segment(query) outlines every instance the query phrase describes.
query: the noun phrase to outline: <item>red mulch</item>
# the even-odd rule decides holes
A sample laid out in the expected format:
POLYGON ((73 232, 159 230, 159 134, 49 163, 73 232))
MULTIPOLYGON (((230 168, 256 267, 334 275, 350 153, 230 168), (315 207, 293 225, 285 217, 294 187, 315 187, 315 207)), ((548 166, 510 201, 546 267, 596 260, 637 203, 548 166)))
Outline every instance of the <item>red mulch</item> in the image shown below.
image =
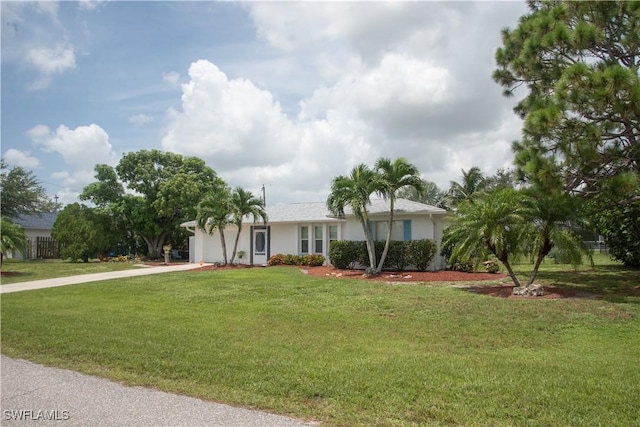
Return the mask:
POLYGON ((489 280, 500 280, 507 276, 502 274, 480 273, 468 273, 453 271, 432 271, 420 272, 416 271, 394 272, 384 272, 375 276, 366 276, 362 270, 340 270, 330 266, 323 266, 319 267, 301 267, 305 271, 312 276, 360 279, 388 282, 445 282, 464 281, 469 282, 489 280))
MULTIPOLYGON (((308 267, 295 267, 283 266, 274 268, 298 268, 307 274, 318 277, 343 278, 369 280, 390 283, 414 283, 437 282, 460 282, 499 281, 509 277, 504 274, 498 273, 469 273, 443 270, 422 272, 413 271, 407 272, 384 272, 376 276, 366 276, 362 270, 339 270, 332 266, 308 267)), ((554 299, 587 297, 590 296, 573 290, 559 288, 544 285, 544 295, 540 297, 513 296, 513 285, 506 285, 486 286, 485 285, 464 287, 469 291, 493 297, 519 299, 554 299)), ((191 271, 207 271, 225 269, 225 270, 245 268, 264 268, 247 265, 234 265, 217 267, 208 265, 191 271)), ((150 265, 164 265, 161 263, 146 263, 150 265)))

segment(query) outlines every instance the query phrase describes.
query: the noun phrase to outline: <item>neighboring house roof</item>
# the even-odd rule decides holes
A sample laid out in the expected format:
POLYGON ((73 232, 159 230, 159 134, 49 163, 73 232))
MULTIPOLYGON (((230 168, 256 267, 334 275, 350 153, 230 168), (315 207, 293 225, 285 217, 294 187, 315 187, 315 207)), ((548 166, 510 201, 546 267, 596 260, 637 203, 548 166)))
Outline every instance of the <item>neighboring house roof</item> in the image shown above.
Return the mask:
MULTIPOLYGON (((304 203, 287 203, 271 205, 266 207, 269 223, 293 223, 316 222, 337 222, 343 220, 332 216, 326 206, 326 202, 306 202, 304 203)), ((397 214, 434 214, 441 215, 448 214, 446 210, 425 204, 404 199, 396 199, 394 211, 397 214)), ((369 214, 383 214, 389 212, 389 204, 387 200, 381 199, 372 199, 369 209, 369 214)), ((196 227, 196 221, 189 221, 180 225, 184 227, 196 227)), ((345 208, 345 216, 349 216, 353 215, 350 208, 345 208)), ((253 223, 252 218, 246 217, 244 223, 253 223)))
POLYGON ((31 229, 40 229, 51 230, 58 216, 59 212, 48 212, 50 213, 45 213, 30 215, 21 215, 16 219, 12 221, 26 230, 31 229))

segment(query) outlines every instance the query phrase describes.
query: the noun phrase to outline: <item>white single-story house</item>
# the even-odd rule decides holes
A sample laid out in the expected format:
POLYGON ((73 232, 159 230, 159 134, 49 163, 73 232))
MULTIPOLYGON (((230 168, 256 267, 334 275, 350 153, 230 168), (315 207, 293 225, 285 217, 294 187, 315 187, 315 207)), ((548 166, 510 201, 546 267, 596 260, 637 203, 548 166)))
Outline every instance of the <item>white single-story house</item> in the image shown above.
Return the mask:
MULTIPOLYGON (((324 202, 312 202, 310 203, 290 203, 267 206, 268 224, 254 223, 252 218, 245 218, 238 245, 238 251, 243 251, 244 257, 236 262, 253 265, 266 265, 270 256, 277 254, 322 254, 328 261, 329 245, 334 240, 364 240, 364 234, 361 225, 350 210, 345 210, 345 218, 336 218, 331 215, 324 202)), ((409 240, 432 239, 437 243, 438 251, 429 269, 434 270, 445 268, 445 261, 439 253, 443 230, 449 225, 446 210, 432 206, 404 199, 396 199, 392 240, 409 240)), ((195 220, 181 224, 194 234, 193 241, 190 247, 192 262, 219 262, 223 260, 220 236, 217 231, 210 235, 197 227, 195 220)), ((375 240, 385 240, 389 215, 389 203, 382 199, 374 199, 369 209, 375 240)), ((230 226, 224 231, 228 255, 230 259, 237 230, 236 226, 230 226)))

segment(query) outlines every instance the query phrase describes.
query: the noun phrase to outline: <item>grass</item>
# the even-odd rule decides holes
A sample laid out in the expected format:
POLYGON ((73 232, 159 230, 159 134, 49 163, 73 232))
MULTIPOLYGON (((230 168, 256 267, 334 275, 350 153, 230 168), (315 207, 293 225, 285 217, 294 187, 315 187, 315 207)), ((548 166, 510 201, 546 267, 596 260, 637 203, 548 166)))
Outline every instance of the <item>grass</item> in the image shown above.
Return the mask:
MULTIPOLYGON (((599 293, 603 298, 551 300, 516 300, 493 298, 446 286, 390 285, 367 281, 308 277, 291 267, 226 271, 175 273, 124 280, 104 286, 98 283, 2 295, 2 353, 125 382, 297 417, 322 421, 324 425, 353 426, 463 425, 467 426, 638 425, 640 385, 640 297, 633 292, 634 281, 617 284, 627 293, 614 302, 608 298, 611 285, 599 293)), ((558 274, 570 286, 593 288, 600 276, 613 283, 608 269, 592 271, 593 283, 581 284, 585 274, 548 270, 545 274, 558 274)), ((614 273, 626 277, 624 268, 614 273)))
POLYGON ((4 259, 2 265, 2 272, 9 274, 2 276, 1 285, 29 281, 71 276, 75 275, 97 273, 125 270, 129 269, 136 268, 133 263, 125 262, 99 262, 79 263, 56 260, 39 260, 27 261, 8 259, 4 259))

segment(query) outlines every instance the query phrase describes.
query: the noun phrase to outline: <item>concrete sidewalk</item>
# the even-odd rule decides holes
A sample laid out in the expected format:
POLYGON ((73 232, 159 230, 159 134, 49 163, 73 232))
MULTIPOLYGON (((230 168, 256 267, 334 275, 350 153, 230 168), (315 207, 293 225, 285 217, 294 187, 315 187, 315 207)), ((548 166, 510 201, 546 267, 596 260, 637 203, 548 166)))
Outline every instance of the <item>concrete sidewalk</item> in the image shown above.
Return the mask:
POLYGON ((142 266, 134 269, 110 272, 98 273, 56 278, 33 281, 4 285, 0 285, 0 294, 55 287, 84 283, 130 277, 178 271, 185 271, 200 268, 201 264, 191 263, 183 263, 156 267, 142 266))
POLYGON ((22 360, 17 360, 2 356, 0 360, 1 373, 0 426, 27 426, 36 425, 61 426, 183 426, 237 427, 241 426, 286 427, 298 427, 320 425, 314 422, 308 423, 291 418, 215 403, 140 387, 128 387, 114 382, 64 369, 46 367, 22 360))

